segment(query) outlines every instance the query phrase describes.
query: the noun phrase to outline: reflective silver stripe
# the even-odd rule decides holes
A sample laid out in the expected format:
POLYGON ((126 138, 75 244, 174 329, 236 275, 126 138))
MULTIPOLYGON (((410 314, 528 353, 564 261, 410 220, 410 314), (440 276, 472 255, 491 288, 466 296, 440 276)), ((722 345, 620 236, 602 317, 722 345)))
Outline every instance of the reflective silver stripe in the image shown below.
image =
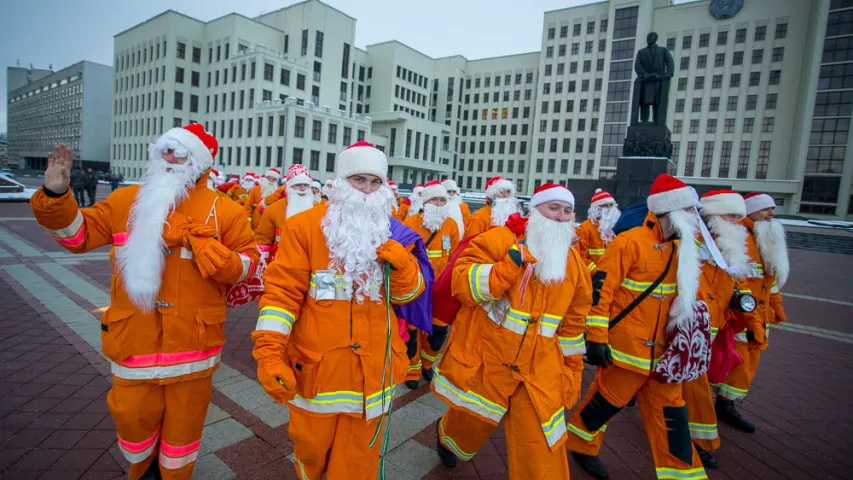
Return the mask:
POLYGON ((289 335, 296 319, 292 313, 285 309, 278 307, 268 306, 261 309, 256 326, 255 330, 267 330, 289 335))
POLYGON ((719 331, 719 328, 717 327, 711 327, 711 341, 713 342, 717 335, 719 331))
POLYGON ((82 226, 84 222, 84 217, 78 209, 77 215, 70 225, 64 228, 53 230, 45 229, 48 234, 54 237, 62 239, 63 238, 69 238, 74 236, 82 226))
POLYGON ((345 300, 349 302, 350 298, 347 294, 346 289, 347 285, 343 282, 343 275, 333 275, 328 271, 312 272, 307 295, 316 300, 345 300))
POLYGON ((510 308, 506 312, 503 321, 499 324, 503 327, 518 334, 524 334, 528 326, 529 314, 525 312, 521 312, 510 308))
POLYGON ((477 394, 470 391, 464 392, 460 389, 452 384, 448 379, 440 374, 438 366, 434 370, 433 387, 436 393, 441 395, 456 405, 467 410, 498 423, 506 413, 507 409, 496 403, 492 402, 477 394))
POLYGON ((549 421, 541 424, 544 433, 549 446, 552 447, 558 442, 567 431, 565 415, 565 409, 561 406, 558 411, 549 419, 549 421))
POLYGON ((161 452, 159 455, 159 463, 164 467, 171 470, 178 469, 195 462, 198 456, 198 450, 184 456, 176 458, 169 457, 161 452))
POLYGON ((747 343, 748 341, 746 330, 743 331, 734 335, 735 340, 740 342, 747 343))
POLYGON ((209 358, 203 360, 181 364, 168 366, 157 366, 136 368, 126 367, 112 361, 111 370, 112 374, 120 378, 130 380, 146 380, 172 378, 180 376, 204 371, 211 368, 220 362, 221 352, 209 358))
POLYGON ((259 318, 256 324, 255 331, 273 331, 284 335, 288 335, 292 332, 292 327, 287 323, 280 320, 273 319, 267 318, 261 319, 259 318))
POLYGON ((540 324, 539 333, 541 336, 549 338, 554 336, 562 320, 562 317, 551 315, 546 313, 541 316, 539 320, 540 324))
POLYGON ((275 243, 279 243, 280 241, 281 236, 278 234, 276 234, 274 238, 275 238, 275 243))
POLYGON ((317 413, 348 413, 361 414, 364 410, 364 400, 363 393, 359 392, 343 391, 327 392, 317 394, 314 398, 310 399, 305 398, 298 395, 289 402, 294 406, 309 411, 317 413))
POLYGON ((771 294, 775 294, 780 292, 780 289, 776 281, 774 280, 772 284, 770 292, 771 294))
POLYGON ((121 451, 124 456, 129 462, 134 464, 143 462, 146 459, 152 454, 154 450, 157 445, 157 440, 155 440, 149 447, 144 450, 140 452, 136 453, 131 452, 121 447, 121 442, 118 443, 121 451))
POLYGON ((423 285, 423 279, 422 275, 420 271, 418 271, 418 282, 415 288, 411 291, 403 295, 390 295, 390 301, 397 303, 405 303, 411 301, 418 296, 423 285))
POLYGON ((180 258, 182 259, 186 259, 190 260, 193 259, 193 252, 183 247, 181 247, 180 252, 180 258))
POLYGON ((489 290, 489 278, 493 265, 491 264, 473 264, 469 269, 469 287, 472 293, 472 297, 479 302, 491 301, 498 300, 492 296, 489 290))
POLYGON ((706 424, 688 422, 690 433, 692 438, 697 439, 712 440, 718 438, 718 433, 716 424, 706 424))
POLYGON ((252 265, 252 259, 245 255, 241 253, 238 255, 242 263, 242 272, 238 282, 245 280, 250 272, 252 265))
POLYGON ((558 337, 558 342, 563 356, 582 354, 586 353, 584 338, 583 334, 580 334, 574 337, 558 337))
POLYGON ((384 389, 384 396, 382 391, 373 394, 367 397, 366 402, 366 419, 369 420, 377 417, 385 413, 391 408, 391 403, 397 386, 390 386, 384 389))

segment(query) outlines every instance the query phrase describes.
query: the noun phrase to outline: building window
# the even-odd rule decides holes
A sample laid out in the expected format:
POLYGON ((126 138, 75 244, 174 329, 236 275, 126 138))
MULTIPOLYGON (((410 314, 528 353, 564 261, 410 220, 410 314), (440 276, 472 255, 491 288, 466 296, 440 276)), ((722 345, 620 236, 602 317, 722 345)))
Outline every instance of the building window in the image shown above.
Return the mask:
POLYGON ((762 127, 762 132, 767 133, 772 133, 774 129, 775 122, 775 118, 773 117, 764 117, 762 127))
POLYGON ((736 176, 740 179, 744 179, 747 178, 749 159, 751 147, 751 141, 742 141, 741 143, 736 176))
POLYGON ((706 141, 704 144, 704 148, 702 161, 702 165, 700 173, 700 177, 710 177, 711 173, 711 166, 713 158, 714 145, 714 141, 706 141))
POLYGON ((782 39, 787 37, 787 33, 788 25, 787 23, 781 23, 776 25, 775 36, 776 39, 782 39))
POLYGON ((184 69, 180 67, 176 67, 175 74, 175 82, 178 83, 183 84, 184 82, 184 69))
POLYGON ((692 107, 691 112, 697 112, 701 111, 702 103, 702 98, 694 98, 692 103, 692 107))
POLYGON ((674 51, 676 42, 676 38, 672 37, 674 38, 668 38, 666 42, 666 47, 670 52, 674 51))
POLYGON ((737 66, 738 65, 742 65, 743 61, 743 56, 744 52, 742 51, 737 51, 733 53, 733 65, 737 66))
POLYGON ((174 109, 178 110, 182 110, 183 108, 183 93, 181 92, 176 91, 174 95, 174 109))
POLYGON ((699 46, 700 48, 707 47, 708 47, 709 43, 710 34, 708 33, 702 33, 704 34, 700 34, 699 46))
POLYGON ((771 145, 771 141, 760 141, 756 167, 756 179, 767 179, 767 172, 769 164, 769 160, 771 145))
POLYGON ((303 149, 301 148, 293 148, 292 163, 293 164, 303 164, 303 149))
POLYGON ((751 94, 753 95, 747 95, 746 108, 746 110, 755 110, 757 105, 757 95, 751 94))
POLYGON ((315 34, 315 54, 314 52, 315 57, 321 58, 323 54, 323 46, 324 34, 320 31, 316 31, 315 34))
POLYGON ((760 83, 760 79, 761 73, 760 71, 758 72, 750 72, 749 82, 749 86, 758 86, 760 83))
POLYGON ((747 30, 746 28, 742 28, 744 29, 740 29, 736 30, 735 41, 736 45, 737 44, 745 43, 747 30))
POLYGON ((680 69, 683 70, 687 70, 689 69, 689 65, 690 59, 689 57, 682 57, 680 63, 680 69))
POLYGON ((763 60, 763 54, 764 50, 762 49, 754 49, 752 55, 752 63, 754 64, 758 64, 762 62, 763 60))
POLYGON ((772 70, 770 72, 768 84, 771 85, 777 85, 780 83, 781 77, 781 70, 772 70))
POLYGON ((192 62, 198 64, 202 63, 201 62, 201 48, 197 47, 193 47, 192 52, 192 62))
POLYGON ((682 38, 682 49, 690 49, 692 45, 692 35, 687 35, 682 38))
POLYGON ((736 88, 740 86, 741 77, 741 73, 732 73, 730 77, 730 88, 736 88))
POLYGON ((682 130, 683 120, 679 119, 675 119, 677 120, 673 120, 673 126, 672 133, 675 134, 680 134, 682 130))
POLYGON ((784 47, 776 47, 773 49, 772 58, 772 62, 779 62, 783 61, 784 55, 784 47))
POLYGON ((800 210, 801 213, 833 214, 835 213, 841 179, 837 177, 804 177, 803 186, 801 197, 801 202, 812 202, 832 204, 832 206, 824 205, 801 205, 800 210))
POLYGON ((699 76, 694 79, 694 88, 698 90, 699 89, 703 89, 704 87, 704 76, 699 76))
POLYGON ((767 27, 765 26, 757 26, 755 32, 754 37, 754 41, 763 41, 765 40, 767 27))
POLYGON ((718 177, 725 178, 729 176, 729 168, 731 160, 732 148, 732 141, 723 141, 720 157, 720 162, 718 168, 718 177))
POLYGON ((713 75, 712 80, 712 87, 713 89, 717 89, 721 88, 722 84, 722 75, 713 75))
POLYGON ((720 111, 719 110, 720 97, 711 97, 710 100, 709 111, 714 112, 720 111))
POLYGON ((693 176, 694 170, 697 142, 693 141, 689 141, 687 149, 686 154, 684 176, 693 176))
POLYGON ((186 51, 186 47, 185 43, 179 42, 177 42, 177 53, 176 55, 178 59, 185 59, 186 51))
POLYGON ((678 113, 682 113, 684 112, 684 108, 685 100, 683 99, 677 99, 676 101, 675 112, 678 113))
POLYGON ((190 112, 193 113, 198 113, 199 96, 197 95, 191 95, 190 106, 190 112))
POLYGON ((699 119, 690 119, 689 133, 694 134, 698 133, 699 127, 699 123, 700 123, 699 119))
POLYGON ((313 120, 312 127, 312 140, 317 141, 321 141, 322 135, 322 121, 318 120, 313 120))
POLYGON ((706 133, 711 134, 712 134, 716 133, 717 127, 717 119, 713 118, 715 119, 709 119, 707 120, 706 129, 706 133))
MULTIPOLYGON (((195 87, 199 87, 200 85, 200 72, 192 71, 191 74, 191 86, 195 87)), ((217 70, 217 78, 219 72, 217 70)))
POLYGON ((727 111, 732 111, 737 110, 738 98, 738 96, 729 96, 728 99, 727 107, 727 111))
POLYGON ((743 119, 743 133, 752 133, 754 128, 754 118, 752 117, 747 117, 743 119))
POLYGON ((725 59, 725 55, 724 53, 720 53, 715 55, 715 61, 714 66, 717 67, 723 67, 724 65, 725 59))
POLYGON ((297 116, 295 117, 294 132, 294 136, 297 138, 304 138, 305 122, 305 117, 297 116))
POLYGON ((686 91, 688 78, 679 78, 678 81, 678 85, 677 87, 678 91, 686 91))

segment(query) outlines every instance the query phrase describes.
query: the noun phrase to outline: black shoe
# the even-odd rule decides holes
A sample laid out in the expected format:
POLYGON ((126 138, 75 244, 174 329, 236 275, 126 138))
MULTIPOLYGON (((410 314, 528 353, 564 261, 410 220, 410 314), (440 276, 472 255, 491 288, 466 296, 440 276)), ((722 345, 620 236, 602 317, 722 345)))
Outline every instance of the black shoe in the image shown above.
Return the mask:
POLYGON ((742 417, 736 408, 734 400, 726 400, 718 397, 715 404, 715 409, 718 421, 728 424, 747 433, 754 433, 756 430, 755 426, 750 422, 742 417))
POLYGON ((422 376, 427 383, 431 383, 433 379, 434 374, 434 370, 431 368, 427 369, 423 369, 422 374, 422 376))
POLYGON ((441 421, 440 417, 437 423, 436 421, 437 449, 438 455, 442 464, 447 467, 452 468, 456 467, 458 463, 458 460, 454 453, 442 445, 440 437, 439 428, 439 424, 441 421))
POLYGON ((626 405, 626 407, 631 408, 635 407, 637 403, 637 401, 636 397, 632 397, 632 398, 626 405))
POLYGON ((415 390, 420 387, 419 386, 419 382, 416 380, 409 380, 405 381, 406 388, 407 387, 411 390, 415 390))
POLYGON ((718 468, 718 462, 714 456, 709 452, 694 444, 694 445, 701 460, 703 467, 707 469, 714 469, 718 468))
POLYGON ((160 473, 159 464, 157 457, 155 456, 152 460, 148 468, 144 474, 140 478, 140 480, 162 480, 162 477, 160 473))
POLYGON ((609 478, 609 474, 606 468, 603 464, 598 456, 585 455, 577 452, 572 452, 572 456, 579 465, 586 473, 599 480, 604 480, 609 478))

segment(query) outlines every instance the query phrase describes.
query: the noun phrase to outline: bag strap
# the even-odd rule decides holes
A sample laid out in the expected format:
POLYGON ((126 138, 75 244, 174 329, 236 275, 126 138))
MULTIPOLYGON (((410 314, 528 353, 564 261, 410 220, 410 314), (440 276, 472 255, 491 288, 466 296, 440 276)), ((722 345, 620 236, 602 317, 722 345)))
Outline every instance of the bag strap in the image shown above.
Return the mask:
POLYGON ((668 273, 670 269, 675 250, 673 245, 672 251, 665 268, 662 274, 643 292, 614 318, 609 322, 608 329, 612 329, 622 320, 646 298, 660 285, 668 273))
POLYGON ((434 231, 427 240, 425 244, 425 249, 429 247, 430 244, 435 237, 437 235, 438 231, 434 231))

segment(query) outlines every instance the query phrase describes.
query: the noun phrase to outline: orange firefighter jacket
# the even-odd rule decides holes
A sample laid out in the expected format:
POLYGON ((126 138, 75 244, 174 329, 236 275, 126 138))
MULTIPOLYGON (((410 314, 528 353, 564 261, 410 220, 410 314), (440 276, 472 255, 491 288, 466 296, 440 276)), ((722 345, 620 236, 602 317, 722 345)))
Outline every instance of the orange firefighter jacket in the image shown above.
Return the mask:
POLYGON ((402 199, 398 199, 397 204, 393 206, 394 211, 392 212, 392 216, 401 222, 405 222, 406 218, 408 217, 408 213, 410 206, 410 202, 407 202, 402 199))
POLYGON ((545 438, 553 450, 564 438, 566 431, 564 411, 574 405, 580 392, 580 381, 583 368, 582 356, 585 352, 584 319, 591 305, 592 291, 589 272, 576 250, 569 250, 566 268, 566 279, 559 284, 548 286, 531 276, 525 292, 521 291, 525 267, 516 265, 508 255, 509 249, 518 249, 523 238, 517 238, 508 227, 497 227, 474 238, 453 266, 452 293, 462 304, 452 330, 446 353, 435 370, 432 389, 450 405, 496 425, 507 412, 510 398, 520 383, 524 384, 530 396, 545 438))
POLYGON ((262 255, 266 261, 270 261, 274 247, 278 245, 280 238, 282 229, 286 221, 287 208, 288 202, 287 198, 284 198, 274 203, 264 211, 259 225, 255 232, 255 237, 262 255))
MULTIPOLYGON (((747 237, 747 246, 750 259, 751 272, 747 276, 743 283, 741 290, 750 293, 755 297, 757 305, 754 311, 745 315, 747 330, 752 332, 755 337, 756 346, 763 351, 768 345, 767 337, 769 325, 781 323, 786 321, 781 295, 775 278, 765 270, 754 232, 755 224, 751 219, 745 218, 740 223, 745 226, 750 234, 747 237)), ((735 334, 735 340, 747 343, 746 331, 735 334)))
MULTIPOLYGON (((362 303, 348 297, 341 283, 344 279, 329 269, 330 254, 320 225, 328 207, 321 205, 290 218, 281 233, 280 249, 289 253, 279 256, 267 269, 264 276, 265 292, 260 301, 260 313, 252 338, 255 343, 253 354, 262 370, 267 362, 288 365, 296 376, 295 397, 289 401, 291 408, 297 408, 310 415, 344 414, 369 420, 388 410, 395 386, 404 379, 409 364, 405 345, 400 338, 397 319, 392 309, 386 309, 384 301, 385 289, 380 287, 381 304, 366 297, 362 303), (383 381, 383 365, 389 340, 391 365, 383 381)), ((390 303, 404 304, 412 301, 424 291, 425 283, 414 255, 408 253, 404 263, 390 269, 390 303)))
POLYGON ((465 226, 465 234, 467 238, 484 232, 488 230, 492 227, 491 214, 491 206, 487 203, 486 205, 478 210, 470 216, 465 226))
MULTIPOLYGON (((678 240, 664 240, 658 220, 652 213, 648 213, 643 225, 624 232, 617 236, 600 259, 592 278, 594 293, 593 307, 586 319, 587 341, 609 343, 615 365, 639 373, 648 375, 654 361, 661 356, 667 345, 666 328, 670 306, 677 292, 676 276, 678 268, 677 256, 678 240), (663 273, 670 255, 674 255, 669 271, 659 286, 610 331, 607 325, 663 273)), ((696 248, 691 241, 690 248, 696 248)))
POLYGON ((451 256, 458 245, 459 239, 458 227, 455 221, 451 218, 447 218, 440 228, 435 234, 422 226, 423 222, 423 214, 420 213, 407 218, 404 224, 419 234, 425 243, 426 250, 436 278, 443 272, 447 265, 451 256), (429 245, 426 244, 429 239, 429 245))
POLYGON ((73 253, 84 253, 105 245, 112 245, 110 259, 114 266, 113 271, 110 306, 101 317, 102 352, 111 362, 115 382, 122 384, 149 382, 166 384, 210 375, 217 368, 225 338, 223 329, 226 318, 225 294, 227 285, 247 278, 260 258, 243 210, 232 201, 222 201, 207 185, 206 172, 168 220, 168 224, 176 227, 183 223, 202 223, 216 228, 218 241, 229 251, 220 268, 206 279, 202 277, 197 262, 204 261, 205 254, 179 245, 168 246, 160 294, 152 312, 145 313, 129 300, 115 261, 116 252, 124 246, 128 238, 128 216, 140 185, 117 189, 105 200, 96 203, 94 207, 80 209, 70 191, 57 198, 50 197, 40 188, 30 200, 37 221, 58 244, 73 253))
POLYGON ((466 224, 471 216, 472 216, 469 205, 463 201, 464 202, 459 203, 463 218, 463 223, 466 224))
POLYGON ((246 199, 249 193, 238 184, 233 186, 229 189, 227 193, 229 197, 240 205, 244 205, 246 199))
POLYGON ((597 262, 604 253, 606 249, 606 245, 599 232, 597 227, 590 219, 586 219, 577 229, 577 233, 579 240, 577 247, 581 257, 588 266, 589 270, 593 271, 596 267, 597 262))
POLYGON ((270 206, 281 199, 286 197, 286 186, 279 187, 275 192, 265 197, 261 198, 261 189, 259 185, 252 188, 244 205, 244 207, 251 223, 252 230, 257 229, 265 210, 270 206))

